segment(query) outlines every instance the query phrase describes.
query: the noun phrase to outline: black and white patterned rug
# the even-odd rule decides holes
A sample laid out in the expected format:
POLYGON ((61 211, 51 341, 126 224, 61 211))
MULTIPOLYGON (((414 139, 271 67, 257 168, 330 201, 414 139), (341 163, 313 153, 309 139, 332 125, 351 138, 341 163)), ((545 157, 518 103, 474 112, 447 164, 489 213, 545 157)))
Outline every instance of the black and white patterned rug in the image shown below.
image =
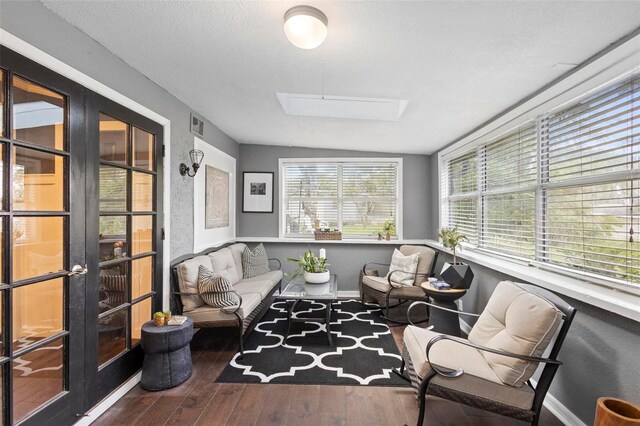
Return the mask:
MULTIPOLYGON (((284 343, 287 326, 286 301, 275 301, 245 342, 244 358, 240 360, 237 352, 216 381, 230 383, 273 383, 388 386, 407 386, 407 383, 392 373, 392 369, 400 366, 401 360, 397 346, 388 326, 380 316, 380 310, 374 307, 365 307, 355 300, 343 300, 335 303, 331 323, 333 345, 329 347, 324 324, 312 322, 292 324, 288 340, 284 343)), ((304 300, 298 308, 297 316, 324 317, 324 304, 304 300)))

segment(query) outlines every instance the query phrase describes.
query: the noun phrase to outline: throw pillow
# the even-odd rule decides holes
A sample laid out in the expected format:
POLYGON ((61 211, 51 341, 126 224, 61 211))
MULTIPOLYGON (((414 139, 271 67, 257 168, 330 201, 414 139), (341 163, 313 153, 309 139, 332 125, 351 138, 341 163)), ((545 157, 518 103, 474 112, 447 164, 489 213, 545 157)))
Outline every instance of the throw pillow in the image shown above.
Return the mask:
POLYGON ((404 285, 413 285, 415 281, 415 274, 417 270, 419 256, 419 252, 408 256, 403 255, 398 249, 394 249, 394 250, 388 276, 393 271, 401 271, 399 272, 394 272, 391 276, 391 281, 404 285))
POLYGON ((245 279, 250 278, 270 272, 266 250, 261 242, 253 251, 246 247, 242 255, 242 260, 243 278, 245 279))
POLYGON ((238 299, 232 291, 233 289, 229 279, 229 275, 227 271, 213 272, 200 265, 198 275, 198 292, 200 296, 206 304, 216 308, 221 308, 235 306, 238 304, 238 299))

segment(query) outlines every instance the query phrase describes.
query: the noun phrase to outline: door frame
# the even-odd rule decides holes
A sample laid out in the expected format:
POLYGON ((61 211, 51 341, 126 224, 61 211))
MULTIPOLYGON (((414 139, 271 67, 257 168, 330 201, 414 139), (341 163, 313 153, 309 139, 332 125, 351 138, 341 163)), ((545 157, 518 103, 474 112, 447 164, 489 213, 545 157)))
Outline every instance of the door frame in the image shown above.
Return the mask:
MULTIPOLYGON (((162 223, 165 233, 163 257, 163 297, 162 304, 163 310, 169 309, 171 244, 170 220, 171 214, 170 191, 171 159, 171 120, 84 73, 5 30, 0 27, 0 44, 19 54, 40 64, 52 71, 61 75, 83 86, 88 89, 109 99, 159 124, 163 127, 164 144, 165 148, 163 162, 165 173, 162 192, 164 200, 162 212, 164 218, 162 223)), ((139 373, 121 386, 104 400, 93 407, 84 407, 89 410, 85 415, 76 425, 87 425, 96 419, 112 405, 140 380, 139 373)))

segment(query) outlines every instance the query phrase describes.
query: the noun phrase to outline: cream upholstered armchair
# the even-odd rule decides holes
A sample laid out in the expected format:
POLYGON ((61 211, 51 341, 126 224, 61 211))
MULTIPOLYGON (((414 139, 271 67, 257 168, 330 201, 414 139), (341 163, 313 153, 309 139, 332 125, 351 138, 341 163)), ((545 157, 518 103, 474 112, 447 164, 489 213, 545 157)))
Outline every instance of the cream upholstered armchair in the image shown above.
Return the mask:
MULTIPOLYGON (((458 313, 479 317, 467 339, 449 336, 409 325, 404 332, 403 362, 399 372, 404 378, 410 380, 417 393, 420 411, 418 425, 422 425, 425 413, 426 394, 433 395, 529 422, 537 426, 543 401, 555 374, 561 363, 557 357, 572 321, 576 310, 554 294, 536 286, 503 281, 498 285, 481 315, 458 313), (540 363, 545 365, 535 387, 530 379, 540 363), (552 340, 551 350, 546 358, 541 357, 552 340)), ((425 302, 415 302, 409 309, 414 307, 425 302)))
POLYGON ((364 265, 362 269, 363 276, 361 284, 361 301, 364 305, 368 298, 372 298, 377 302, 380 307, 385 308, 385 320, 392 322, 400 322, 389 318, 389 310, 409 300, 428 301, 429 297, 425 293, 420 285, 434 274, 434 270, 438 254, 435 250, 425 246, 417 246, 403 245, 398 249, 404 256, 408 256, 418 253, 418 262, 416 272, 410 272, 398 270, 389 270, 387 276, 378 276, 368 275, 372 272, 369 266, 374 265, 388 267, 391 265, 374 262, 369 262, 364 265), (403 284, 395 279, 399 273, 413 275, 414 279, 411 285, 403 284), (391 305, 392 301, 398 301, 398 304, 391 305))

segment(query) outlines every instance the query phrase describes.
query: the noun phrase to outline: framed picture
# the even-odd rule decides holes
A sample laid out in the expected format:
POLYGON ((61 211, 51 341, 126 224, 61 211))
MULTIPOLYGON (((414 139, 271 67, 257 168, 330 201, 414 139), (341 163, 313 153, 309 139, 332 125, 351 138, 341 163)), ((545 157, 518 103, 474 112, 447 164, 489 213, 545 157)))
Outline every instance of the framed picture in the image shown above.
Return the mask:
POLYGON ((273 213, 274 194, 273 190, 274 172, 243 172, 243 200, 242 213, 273 213))

